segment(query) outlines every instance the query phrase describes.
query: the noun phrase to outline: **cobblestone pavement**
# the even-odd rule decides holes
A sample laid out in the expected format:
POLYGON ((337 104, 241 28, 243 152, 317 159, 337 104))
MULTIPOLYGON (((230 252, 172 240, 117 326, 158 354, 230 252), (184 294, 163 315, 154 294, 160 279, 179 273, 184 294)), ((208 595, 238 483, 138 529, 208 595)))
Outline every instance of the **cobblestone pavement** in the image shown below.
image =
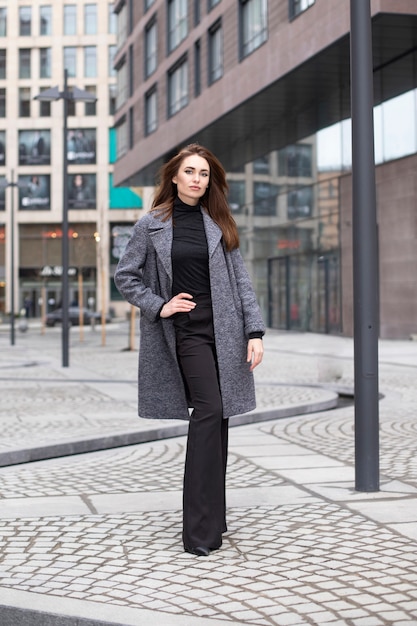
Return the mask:
MULTIPOLYGON (((380 438, 381 490, 372 494, 355 491, 354 406, 241 425, 231 429, 228 474, 228 529, 221 549, 206 559, 183 553, 181 539, 181 494, 185 436, 178 436, 140 444, 0 468, 0 626, 27 624, 104 625, 220 626, 220 624, 366 626, 417 624, 417 433, 416 406, 417 345, 412 342, 380 342, 380 438)), ((0 333, 1 447, 16 446, 34 438, 85 436, 103 429, 131 429, 136 425, 136 353, 120 349, 125 329, 124 325, 108 331, 107 346, 100 346, 98 330, 78 346, 72 334, 71 367, 65 370, 59 366, 59 333, 17 335, 18 346, 7 347, 7 335, 0 333)), ((351 389, 353 384, 352 343, 350 339, 312 335, 271 333, 265 337, 266 357, 256 376, 258 393, 266 407, 314 403, 329 388, 351 389)))

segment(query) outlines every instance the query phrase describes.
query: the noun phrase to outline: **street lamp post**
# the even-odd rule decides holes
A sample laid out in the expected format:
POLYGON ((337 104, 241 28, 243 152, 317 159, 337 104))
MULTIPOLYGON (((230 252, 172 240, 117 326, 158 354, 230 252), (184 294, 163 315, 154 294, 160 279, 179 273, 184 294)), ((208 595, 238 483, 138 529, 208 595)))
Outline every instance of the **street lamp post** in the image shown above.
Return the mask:
POLYGON ((15 298, 15 233, 14 200, 15 192, 14 194, 14 189, 21 186, 19 183, 14 180, 14 169, 11 172, 11 181, 4 180, 1 184, 1 188, 11 188, 11 192, 10 230, 10 299, 11 303, 10 310, 10 342, 12 346, 15 345, 15 314, 14 310, 15 298))
POLYGON ((64 71, 64 90, 60 92, 57 86, 43 91, 34 98, 40 101, 50 101, 63 100, 63 194, 62 203, 63 207, 62 220, 62 328, 62 367, 69 367, 69 282, 68 278, 69 266, 68 216, 68 187, 67 172, 68 166, 67 143, 68 115, 68 102, 73 101, 96 102, 96 97, 87 91, 74 87, 70 91, 68 88, 68 72, 66 68, 64 71))

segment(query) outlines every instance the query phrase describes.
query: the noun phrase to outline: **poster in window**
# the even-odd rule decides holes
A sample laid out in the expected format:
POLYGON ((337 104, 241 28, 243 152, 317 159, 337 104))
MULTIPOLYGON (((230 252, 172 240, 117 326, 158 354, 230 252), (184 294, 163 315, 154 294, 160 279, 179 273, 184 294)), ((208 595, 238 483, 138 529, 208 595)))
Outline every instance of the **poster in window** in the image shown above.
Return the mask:
POLYGON ((50 149, 50 130, 21 130, 19 133, 19 165, 49 165, 51 160, 50 149))
POLYGON ((50 175, 22 175, 18 177, 19 193, 19 210, 50 210, 50 175))
POLYGON ((5 131, 0 131, 0 166, 2 166, 6 165, 6 142, 5 131))
POLYGON ((90 174, 78 173, 68 176, 68 205, 70 209, 96 209, 96 174, 90 174))
POLYGON ((69 129, 67 133, 67 156, 69 164, 96 164, 96 129, 69 129))

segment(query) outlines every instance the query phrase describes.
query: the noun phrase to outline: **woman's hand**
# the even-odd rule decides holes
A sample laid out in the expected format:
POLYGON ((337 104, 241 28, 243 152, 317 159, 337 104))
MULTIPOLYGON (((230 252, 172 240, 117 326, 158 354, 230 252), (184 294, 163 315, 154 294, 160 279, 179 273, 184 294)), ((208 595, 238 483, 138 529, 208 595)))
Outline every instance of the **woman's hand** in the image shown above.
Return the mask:
POLYGON ((263 356, 263 340, 258 338, 248 340, 247 353, 247 362, 251 364, 250 371, 253 371, 255 367, 261 363, 263 356))
POLYGON ((160 312, 160 318, 167 318, 179 312, 183 313, 187 313, 194 309, 197 303, 191 301, 193 297, 192 295, 183 292, 178 294, 175 296, 163 306, 160 312))

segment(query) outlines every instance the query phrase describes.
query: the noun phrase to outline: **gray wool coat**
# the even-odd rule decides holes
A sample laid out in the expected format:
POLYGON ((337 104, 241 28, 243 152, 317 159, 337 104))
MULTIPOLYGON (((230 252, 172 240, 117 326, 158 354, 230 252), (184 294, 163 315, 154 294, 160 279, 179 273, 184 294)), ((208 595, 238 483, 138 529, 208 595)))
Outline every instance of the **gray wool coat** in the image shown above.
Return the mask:
MULTIPOLYGON (((117 287, 126 300, 140 309, 139 388, 139 416, 145 418, 188 419, 190 414, 184 386, 177 359, 175 332, 172 318, 159 318, 159 312, 164 303, 172 298, 172 271, 171 252, 173 236, 171 219, 164 222, 152 211, 135 223, 132 235, 117 268, 114 278, 117 287)), ((255 393, 253 376, 246 361, 248 335, 252 332, 266 330, 249 277, 239 250, 226 252, 223 245, 221 230, 208 215, 206 211, 202 209, 208 247, 214 331, 224 418, 249 411, 255 408, 255 393)))

